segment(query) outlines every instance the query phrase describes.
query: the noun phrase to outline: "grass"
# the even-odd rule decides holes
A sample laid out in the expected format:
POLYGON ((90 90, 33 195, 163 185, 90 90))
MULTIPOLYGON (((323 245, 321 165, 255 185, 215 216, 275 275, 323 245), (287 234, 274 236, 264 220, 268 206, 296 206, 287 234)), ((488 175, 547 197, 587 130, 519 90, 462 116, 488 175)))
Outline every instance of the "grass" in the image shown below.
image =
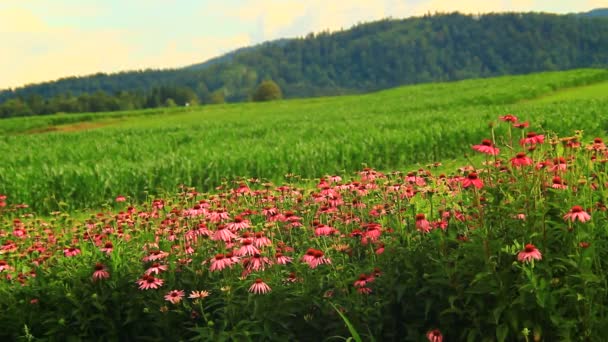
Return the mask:
POLYGON ((461 142, 485 139, 488 125, 499 115, 511 112, 525 119, 532 119, 544 128, 569 136, 575 129, 582 129, 587 134, 599 134, 608 128, 608 119, 600 119, 608 106, 608 99, 573 95, 561 101, 542 102, 522 100, 549 97, 557 93, 604 86, 608 77, 608 70, 574 70, 568 71, 403 87, 366 95, 304 99, 264 103, 253 103, 95 114, 68 114, 4 120, 0 123, 0 150, 8 152, 0 155, 0 193, 9 195, 12 201, 25 203, 42 212, 97 208, 121 194, 138 200, 172 191, 182 184, 195 186, 201 191, 213 189, 222 183, 240 177, 255 177, 280 183, 285 181, 284 175, 292 173, 307 178, 316 178, 326 174, 355 172, 365 166, 386 170, 413 168, 440 160, 461 160, 471 151, 461 142))

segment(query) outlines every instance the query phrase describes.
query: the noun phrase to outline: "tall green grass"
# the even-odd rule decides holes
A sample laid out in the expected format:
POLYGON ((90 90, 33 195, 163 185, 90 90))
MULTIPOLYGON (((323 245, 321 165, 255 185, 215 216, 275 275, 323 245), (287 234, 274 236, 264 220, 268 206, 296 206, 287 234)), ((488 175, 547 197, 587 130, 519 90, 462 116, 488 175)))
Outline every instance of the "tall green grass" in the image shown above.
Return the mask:
POLYGON ((366 165, 379 169, 401 169, 441 160, 462 158, 469 152, 463 142, 477 141, 487 137, 487 125, 497 116, 510 112, 564 135, 572 134, 573 129, 583 129, 586 134, 597 134, 608 129, 608 118, 602 119, 608 107, 608 98, 571 99, 542 103, 521 101, 551 94, 555 90, 608 81, 608 70, 576 70, 562 72, 403 87, 366 95, 295 100, 270 103, 250 103, 200 107, 97 114, 62 115, 4 120, 0 121, 0 194, 7 194, 12 202, 25 202, 38 211, 64 210, 99 207, 121 193, 136 199, 175 189, 181 184, 196 186, 200 190, 211 190, 225 180, 239 176, 260 178, 281 182, 288 173, 314 178, 331 173, 355 172, 366 165), (106 125, 98 129, 71 132, 27 133, 53 126, 105 120, 106 125))

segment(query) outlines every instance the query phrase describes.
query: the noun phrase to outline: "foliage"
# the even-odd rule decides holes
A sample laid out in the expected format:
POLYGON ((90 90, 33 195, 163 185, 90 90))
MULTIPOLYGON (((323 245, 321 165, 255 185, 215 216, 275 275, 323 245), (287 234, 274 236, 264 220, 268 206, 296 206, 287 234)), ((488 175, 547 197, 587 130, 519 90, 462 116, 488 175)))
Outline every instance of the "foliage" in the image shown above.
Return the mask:
POLYGON ((203 103, 218 103, 217 98, 209 95, 221 89, 227 102, 248 100, 251 91, 263 80, 272 79, 278 84, 286 98, 335 95, 383 89, 400 85, 436 81, 445 81, 586 67, 608 67, 608 21, 603 17, 587 17, 538 13, 517 13, 489 14, 477 16, 452 13, 399 20, 386 20, 358 25, 348 30, 310 34, 301 38, 271 42, 239 51, 202 66, 170 70, 143 70, 109 75, 101 73, 86 77, 72 77, 0 92, 0 117, 20 116, 61 112, 108 111, 160 107, 171 97, 179 106, 191 100, 181 101, 178 97, 197 98, 203 103))
POLYGON ((446 175, 430 167, 408 172, 383 173, 366 167, 350 180, 335 175, 318 178, 312 183, 293 182, 279 186, 254 179, 223 183, 214 192, 200 192, 182 185, 177 192, 139 204, 119 195, 113 205, 85 218, 59 212, 44 218, 6 196, 0 196, 0 335, 5 340, 183 340, 204 341, 305 340, 342 339, 391 341, 450 340, 489 341, 525 340, 544 341, 606 341, 608 317, 608 243, 607 178, 608 150, 602 137, 561 137, 540 127, 531 127, 509 114, 492 121, 483 143, 468 138, 464 146, 481 157, 446 175))
POLYGON ((282 98, 282 93, 279 87, 274 81, 270 80, 265 80, 257 87, 252 97, 253 101, 259 102, 264 101, 268 101, 277 100, 282 98))

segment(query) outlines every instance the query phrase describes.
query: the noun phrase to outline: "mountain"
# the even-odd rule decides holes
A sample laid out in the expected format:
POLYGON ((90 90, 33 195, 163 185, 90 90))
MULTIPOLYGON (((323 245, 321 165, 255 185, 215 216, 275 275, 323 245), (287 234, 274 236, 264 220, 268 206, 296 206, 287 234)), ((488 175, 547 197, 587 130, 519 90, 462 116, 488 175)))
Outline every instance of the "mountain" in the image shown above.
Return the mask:
POLYGON ((144 108, 190 102, 198 98, 200 102, 247 101, 261 80, 272 79, 280 86, 285 97, 303 97, 366 92, 406 84, 439 81, 587 67, 608 67, 608 20, 597 16, 605 11, 599 9, 580 16, 539 13, 505 13, 481 15, 465 15, 457 13, 441 14, 398 20, 389 19, 357 25, 347 30, 317 33, 294 39, 281 40, 239 50, 201 64, 179 69, 130 71, 114 74, 100 74, 84 77, 72 77, 0 92, 0 117, 49 113, 57 111, 91 111, 144 108))
POLYGON ((590 11, 588 12, 578 14, 585 17, 608 17, 608 8, 599 8, 590 11))

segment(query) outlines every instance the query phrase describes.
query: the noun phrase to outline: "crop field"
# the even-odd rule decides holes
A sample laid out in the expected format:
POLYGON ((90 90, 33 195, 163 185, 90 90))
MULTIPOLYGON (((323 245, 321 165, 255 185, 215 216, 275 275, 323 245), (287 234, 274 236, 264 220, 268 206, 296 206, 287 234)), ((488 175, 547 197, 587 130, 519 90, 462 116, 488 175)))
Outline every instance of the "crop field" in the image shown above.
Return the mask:
POLYGON ((607 174, 608 70, 577 70, 560 72, 405 87, 366 95, 102 114, 67 114, 0 121, 0 314, 0 340, 39 341, 116 340, 205 341, 608 341, 608 178, 607 174))
POLYGON ((70 114, 2 120, 0 126, 0 193, 10 194, 14 201, 26 203, 36 210, 46 212, 100 207, 120 194, 138 200, 176 189, 182 183, 204 191, 213 189, 224 181, 239 177, 263 179, 279 183, 285 181, 284 174, 292 174, 307 178, 315 178, 328 174, 350 174, 367 165, 382 170, 417 168, 433 162, 462 159, 468 148, 460 143, 480 140, 484 136, 489 122, 498 115, 509 112, 520 113, 522 119, 533 119, 541 128, 569 136, 577 128, 589 134, 596 134, 608 129, 606 92, 598 91, 599 97, 572 99, 573 88, 587 84, 607 86, 608 72, 603 70, 577 70, 572 71, 405 87, 367 95, 296 100, 259 104, 253 103, 101 114, 70 114), (563 94, 567 101, 548 102, 526 101, 537 98, 550 99, 553 94, 563 94))

